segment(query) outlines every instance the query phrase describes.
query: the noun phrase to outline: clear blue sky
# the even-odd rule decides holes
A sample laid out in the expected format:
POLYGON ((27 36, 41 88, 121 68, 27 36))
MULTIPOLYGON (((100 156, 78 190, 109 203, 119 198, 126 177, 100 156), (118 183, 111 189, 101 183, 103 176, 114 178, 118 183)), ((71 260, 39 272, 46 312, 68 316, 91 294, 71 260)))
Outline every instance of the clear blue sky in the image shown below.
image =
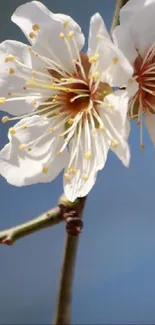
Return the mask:
MULTIPOLYGON (((73 302, 72 315, 74 324, 155 324, 155 318, 155 184, 155 150, 152 145, 145 130, 145 140, 146 150, 142 153, 139 148, 139 135, 137 127, 133 124, 130 139, 132 156, 130 169, 127 169, 110 153, 105 169, 99 173, 96 185, 90 193, 85 211, 84 222, 84 230, 81 235, 77 261, 73 293, 73 302)), ((64 226, 62 224, 51 229, 45 230, 21 240, 11 247, 0 246, 0 324, 50 324, 55 305, 64 237, 64 226)), ((36 185, 29 187, 17 188, 7 184, 5 180, 0 177, 0 230, 31 219, 55 205, 62 190, 62 174, 53 183, 36 185)), ((115 0, 97 0, 93 1, 83 0, 42 0, 53 12, 61 12, 71 15, 79 22, 86 36, 88 35, 89 20, 92 14, 99 10, 109 28, 114 8, 115 0)), ((17 6, 25 2, 24 0, 5 0, 1 2, 0 17, 0 41, 8 38, 26 41, 19 29, 10 21, 10 17, 17 6)), ((7 125, 0 125, 0 148, 7 142, 7 125)))

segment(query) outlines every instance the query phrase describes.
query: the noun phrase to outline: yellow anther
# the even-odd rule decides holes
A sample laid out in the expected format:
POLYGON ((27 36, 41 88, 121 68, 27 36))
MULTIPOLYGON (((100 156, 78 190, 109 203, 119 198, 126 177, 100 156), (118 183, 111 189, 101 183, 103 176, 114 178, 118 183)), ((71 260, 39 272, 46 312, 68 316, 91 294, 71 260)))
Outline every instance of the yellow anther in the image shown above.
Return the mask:
POLYGON ((104 126, 101 124, 100 123, 99 128, 102 132, 103 131, 105 130, 104 126))
POLYGON ((8 96, 12 96, 12 93, 10 92, 8 92, 8 96))
POLYGON ((89 80, 93 79, 93 74, 90 74, 88 77, 89 80))
POLYGON ((112 144, 111 142, 112 147, 116 149, 117 148, 119 144, 117 140, 116 139, 112 140, 112 144))
POLYGON ((70 125, 72 125, 74 121, 73 119, 70 119, 66 122, 70 125))
POLYGON ((63 23, 64 28, 68 27, 68 23, 70 22, 66 21, 63 23))
POLYGON ((31 80, 34 81, 35 81, 35 77, 32 77, 31 80))
POLYGON ((64 177, 67 181, 70 181, 71 179, 70 175, 67 173, 66 174, 65 172, 64 177))
POLYGON ((68 34, 68 37, 71 38, 73 37, 74 33, 74 31, 70 31, 68 34))
POLYGON ((85 113, 87 116, 90 112, 89 109, 85 109, 85 113))
POLYGON ((26 92, 27 88, 26 85, 25 87, 24 85, 23 90, 25 90, 26 92))
POLYGON ((53 128, 49 128, 49 132, 52 132, 50 133, 54 132, 55 129, 53 128))
POLYGON ((102 38, 103 37, 99 34, 97 34, 96 38, 98 39, 96 40, 101 40, 102 38))
POLYGON ((7 116, 4 116, 2 119, 2 123, 5 123, 9 121, 11 119, 7 116))
POLYGON ((11 127, 10 129, 9 127, 9 133, 12 135, 16 134, 16 132, 15 128, 11 127))
POLYGON ((96 129, 95 128, 91 130, 92 135, 93 134, 96 134, 96 129))
POLYGON ((28 125, 26 123, 22 125, 22 127, 23 129, 27 129, 28 127, 28 125))
POLYGON ((55 95, 53 99, 52 98, 52 102, 56 102, 58 98, 58 95, 55 95))
POLYGON ((39 57, 39 53, 36 52, 35 55, 35 57, 39 57))
POLYGON ((78 60, 74 59, 71 61, 75 64, 78 62, 76 61, 78 60))
POLYGON ((33 31, 38 32, 40 30, 40 26, 38 24, 34 24, 32 27, 33 31))
POLYGON ((96 80, 99 76, 100 75, 98 71, 96 71, 93 75, 93 76, 96 80))
POLYGON ((60 138, 64 137, 62 136, 64 135, 60 133, 58 136, 60 138))
POLYGON ((60 33, 60 38, 63 39, 65 38, 64 33, 60 33))
POLYGON ((118 57, 114 57, 112 61, 113 64, 117 64, 119 60, 118 57))
POLYGON ((85 158, 89 160, 89 158, 90 160, 92 156, 91 152, 86 152, 85 154, 85 158))
POLYGON ((36 35, 32 32, 30 32, 29 35, 30 39, 32 39, 36 38, 36 35))
POLYGON ((141 150, 145 150, 145 147, 143 143, 140 147, 141 150))
POLYGON ((12 75, 15 73, 15 70, 12 68, 9 69, 9 74, 12 75))
POLYGON ((131 78, 127 81, 131 84, 135 82, 135 79, 131 78))
POLYGON ((32 47, 28 47, 28 50, 31 51, 32 51, 32 47))
POLYGON ((69 93, 71 91, 69 90, 71 89, 67 88, 66 87, 65 92, 69 93))
POLYGON ((26 146, 26 144, 20 144, 19 147, 20 150, 24 150, 26 146))
POLYGON ((87 181, 89 177, 87 173, 86 172, 83 176, 83 180, 87 181))
POLYGON ((97 54, 89 58, 89 63, 91 63, 96 62, 99 58, 99 54, 97 54))
POLYGON ((113 110, 115 109, 115 106, 112 104, 108 104, 108 107, 113 110))
POLYGON ((28 150, 30 153, 32 150, 32 148, 29 147, 28 150))
POLYGON ((71 83, 72 83, 74 79, 75 78, 71 77, 70 78, 69 77, 67 81, 71 83))
POLYGON ((36 105, 36 101, 32 101, 32 105, 35 106, 36 105))
POLYGON ((10 54, 5 58, 5 62, 7 62, 5 63, 12 62, 16 59, 15 58, 12 54, 10 54))
POLYGON ((95 79, 97 79, 99 76, 99 72, 96 71, 95 73, 89 75, 88 79, 90 80, 94 78, 95 79))
POLYGON ((48 167, 44 166, 42 169, 42 172, 45 174, 49 173, 48 172, 48 167))
POLYGON ((76 174, 77 173, 77 169, 75 168, 70 168, 69 171, 71 174, 76 174))
POLYGON ((59 116, 60 114, 60 112, 58 110, 56 113, 55 111, 55 116, 59 116))
POLYGON ((62 154, 59 150, 59 152, 57 152, 57 156, 60 156, 62 154))

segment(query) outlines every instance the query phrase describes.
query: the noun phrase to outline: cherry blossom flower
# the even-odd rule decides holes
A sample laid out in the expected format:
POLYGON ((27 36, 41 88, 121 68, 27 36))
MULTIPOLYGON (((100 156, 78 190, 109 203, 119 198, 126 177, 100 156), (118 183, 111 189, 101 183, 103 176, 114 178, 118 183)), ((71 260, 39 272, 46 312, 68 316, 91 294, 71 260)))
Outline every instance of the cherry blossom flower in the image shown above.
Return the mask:
POLYGON ((21 186, 41 182, 51 182, 65 167, 64 176, 64 191, 69 200, 73 201, 78 197, 86 196, 96 181, 97 172, 104 167, 109 149, 115 152, 125 166, 129 166, 130 153, 127 141, 129 133, 129 123, 127 119, 127 114, 129 95, 129 91, 119 90, 113 92, 113 87, 122 87, 126 86, 133 73, 133 69, 124 55, 112 42, 101 16, 97 13, 91 18, 87 53, 80 52, 84 45, 84 37, 78 24, 69 16, 50 12, 41 2, 33 1, 18 7, 12 17, 12 21, 20 27, 30 42, 31 46, 15 41, 4 41, 0 46, 0 88, 1 94, 0 101, 2 110, 12 115, 2 117, 2 123, 19 120, 15 125, 10 127, 8 135, 9 142, 0 153, 0 173, 10 184, 21 186))
POLYGON ((145 149, 143 142, 143 120, 145 123, 153 143, 155 146, 155 22, 154 18, 155 16, 155 0, 130 0, 120 11, 120 25, 116 27, 113 33, 113 39, 115 43, 121 49, 132 65, 134 70, 133 80, 137 81, 138 85, 138 90, 132 97, 129 102, 129 110, 128 115, 131 120, 138 119, 137 123, 140 127, 140 143, 141 149, 145 149))

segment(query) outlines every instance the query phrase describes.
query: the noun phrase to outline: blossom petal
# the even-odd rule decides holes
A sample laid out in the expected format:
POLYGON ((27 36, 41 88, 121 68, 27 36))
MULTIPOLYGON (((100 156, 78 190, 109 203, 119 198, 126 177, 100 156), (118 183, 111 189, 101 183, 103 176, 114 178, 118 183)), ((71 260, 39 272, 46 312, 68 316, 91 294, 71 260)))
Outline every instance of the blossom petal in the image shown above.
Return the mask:
POLYGON ((82 197, 88 194, 88 193, 92 188, 96 180, 97 172, 103 168, 106 162, 109 149, 109 144, 107 135, 99 129, 94 129, 92 133, 89 129, 89 124, 85 124, 82 128, 81 133, 79 137, 80 141, 78 141, 78 135, 73 137, 71 141, 69 146, 69 150, 70 158, 69 165, 66 169, 64 175, 64 189, 66 195, 70 201, 74 201, 78 197, 82 197))
POLYGON ((17 123, 14 128, 16 132, 12 135, 9 134, 10 143, 5 146, 0 153, 0 172, 2 176, 6 178, 9 183, 16 186, 21 186, 33 184, 40 182, 49 182, 55 178, 65 166, 68 160, 68 153, 64 150, 61 156, 57 156, 57 151, 59 151, 63 143, 61 139, 58 138, 58 132, 50 134, 49 127, 51 127, 51 123, 48 119, 37 116, 32 116, 34 117, 24 119, 17 123), (29 144, 30 145, 24 148, 24 144, 29 144), (39 135, 41 137, 39 141, 38 140, 39 135), (22 149, 23 144, 23 151, 22 149))
MULTIPOLYGON (((75 201, 77 197, 82 197, 88 194, 88 193, 92 188, 96 180, 97 175, 95 159, 93 158, 88 161, 88 160, 84 159, 85 151, 84 142, 85 144, 85 138, 84 131, 82 131, 80 142, 78 147, 77 148, 77 152, 75 158, 71 167, 71 170, 76 170, 76 172, 70 173, 67 167, 64 174, 64 190, 65 194, 67 197, 71 202, 75 201)), ((75 136, 71 141, 69 148, 69 153, 71 154, 73 147, 74 149, 77 145, 77 141, 75 136)))
POLYGON ((32 104, 33 101, 36 97, 32 95, 24 99, 22 98, 28 95, 27 94, 23 87, 27 86, 26 85, 26 79, 29 80, 32 78, 31 67, 31 58, 30 53, 28 50, 28 46, 19 42, 8 40, 0 44, 0 81, 1 97, 3 97, 10 100, 13 96, 19 98, 19 92, 22 99, 20 100, 16 100, 16 102, 9 101, 4 103, 0 108, 3 112, 3 110, 13 115, 18 115, 28 113, 33 111, 34 107, 32 104), (13 61, 11 62, 6 62, 7 58, 10 54, 14 56, 18 61, 22 62, 24 66, 20 66, 13 61), (23 75, 25 78, 24 80, 23 75))
MULTIPOLYGON (((138 51, 142 57, 145 55, 149 47, 154 44, 155 38, 154 20, 155 12, 155 0, 148 0, 144 1, 142 0, 140 7, 138 7, 136 11, 126 11, 127 15, 125 20, 125 17, 121 21, 122 28, 128 29, 127 36, 127 38, 129 33, 131 38, 134 45, 135 49, 138 49, 138 51)), ((120 12, 121 12, 121 17, 124 17, 124 15, 125 9, 122 8, 120 12)), ((138 0, 137 3, 139 2, 138 0)))
POLYGON ((154 114, 148 113, 146 113, 145 116, 145 123, 148 130, 148 132, 152 141, 155 147, 155 118, 154 114))
POLYGON ((55 61, 59 64, 63 65, 66 69, 70 71, 73 67, 72 59, 77 59, 77 51, 74 45, 74 43, 71 37, 68 37, 69 33, 73 31, 74 35, 74 39, 79 53, 84 44, 84 37, 78 24, 69 16, 61 14, 55 14, 49 11, 41 2, 37 1, 32 1, 18 7, 12 17, 12 21, 18 25, 22 30, 30 42, 34 45, 34 49, 40 54, 55 61), (70 49, 69 51, 65 41, 66 39, 69 45, 70 49), (60 36, 64 34, 65 39, 60 36), (70 50, 72 53, 72 57, 71 59, 70 50))
POLYGON ((155 0, 130 0, 121 8, 120 13, 120 23, 127 24, 129 23, 129 19, 142 9, 148 5, 152 3, 155 3, 155 0))
MULTIPOLYGON (((52 96, 52 90, 39 88, 37 90, 32 88, 27 85, 27 82, 32 81, 33 73, 37 67, 37 73, 41 70, 33 61, 33 57, 28 49, 29 47, 22 43, 14 41, 8 40, 0 44, 0 82, 1 96, 4 101, 3 105, 1 105, 0 109, 13 115, 20 115, 33 112, 34 110, 34 101, 35 103, 35 108, 38 107, 41 102, 46 100, 52 96)), ((49 73, 44 73, 44 80, 49 82, 49 73)))
POLYGON ((136 50, 132 39, 129 33, 128 29, 126 29, 124 25, 120 25, 116 27, 113 32, 113 38, 114 42, 118 47, 124 54, 132 64, 133 64, 137 56, 138 55, 136 50))
POLYGON ((103 123, 105 127, 105 133, 107 129, 109 133, 110 133, 112 138, 108 137, 112 144, 113 140, 115 144, 111 146, 111 150, 115 153, 127 168, 129 166, 130 158, 130 150, 127 141, 128 135, 129 137, 130 127, 129 122, 127 121, 128 99, 128 93, 123 91, 118 91, 113 94, 111 94, 105 97, 105 101, 103 107, 101 105, 100 110, 100 115, 103 121, 103 123), (105 106, 109 107, 109 104, 113 106, 113 109, 110 108, 105 109, 105 106))
POLYGON ((91 18, 90 27, 88 47, 88 54, 89 58, 90 58, 96 55, 98 56, 98 61, 94 63, 93 62, 94 66, 93 70, 99 71, 101 80, 109 84, 114 87, 122 87, 126 85, 128 80, 133 74, 133 69, 132 67, 124 55, 114 43, 111 40, 107 35, 107 31, 105 30, 105 26, 102 18, 98 13, 91 18))

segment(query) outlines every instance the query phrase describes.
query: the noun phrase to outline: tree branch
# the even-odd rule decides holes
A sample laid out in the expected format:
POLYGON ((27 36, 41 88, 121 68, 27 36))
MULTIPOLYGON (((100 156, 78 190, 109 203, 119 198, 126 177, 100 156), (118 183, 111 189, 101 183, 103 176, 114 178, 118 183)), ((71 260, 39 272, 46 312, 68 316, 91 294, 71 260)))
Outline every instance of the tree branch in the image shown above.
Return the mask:
POLYGON ((129 1, 127 0, 116 0, 117 2, 116 1, 116 6, 114 14, 113 19, 111 26, 110 32, 112 35, 112 33, 114 29, 119 23, 119 17, 120 9, 129 1))
POLYGON ((80 233, 82 226, 82 222, 81 220, 86 200, 86 197, 79 199, 77 203, 75 200, 75 205, 68 212, 68 218, 66 218, 67 223, 66 228, 69 233, 66 234, 64 253, 60 278, 59 289, 57 304, 56 313, 54 321, 54 325, 71 325, 71 308, 72 288, 73 284, 74 272, 75 265, 79 238, 78 234, 80 233), (75 212, 74 217, 73 212, 75 212))
POLYGON ((63 216, 61 208, 59 206, 55 208, 50 210, 36 218, 28 222, 6 230, 0 232, 0 244, 12 245, 15 241, 21 238, 31 234, 42 229, 53 226, 63 221, 63 216))

